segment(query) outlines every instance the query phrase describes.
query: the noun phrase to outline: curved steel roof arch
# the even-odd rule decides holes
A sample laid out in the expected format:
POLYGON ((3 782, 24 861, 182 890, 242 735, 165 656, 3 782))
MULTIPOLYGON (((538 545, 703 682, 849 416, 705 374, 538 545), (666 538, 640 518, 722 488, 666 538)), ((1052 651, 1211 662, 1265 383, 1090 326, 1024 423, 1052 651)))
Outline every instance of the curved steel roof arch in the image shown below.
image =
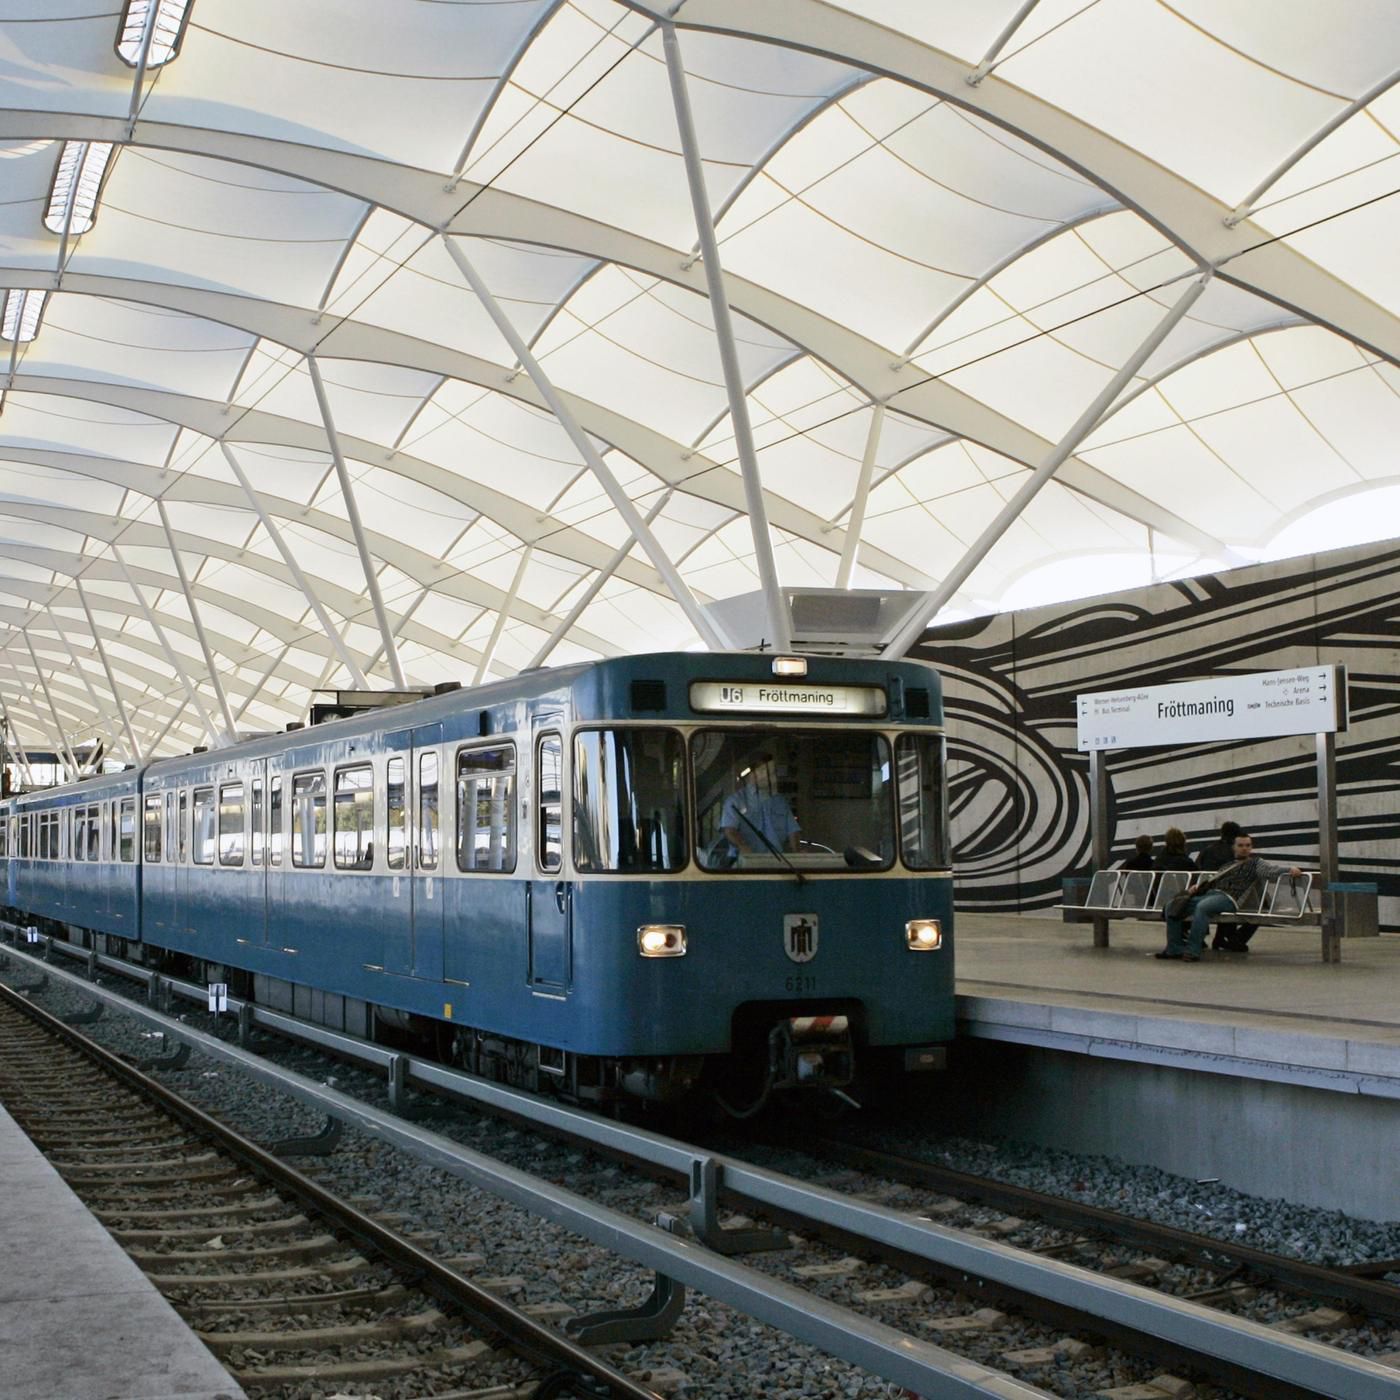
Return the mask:
MULTIPOLYGON (((558 248, 626 266, 704 296, 704 273, 686 252, 558 208, 488 188, 468 200, 460 216, 443 210, 441 178, 368 158, 202 128, 138 122, 131 145, 201 154, 297 178, 391 210, 430 230, 558 248)), ((727 272, 724 279, 733 309, 814 355, 873 398, 900 398, 900 411, 970 439, 1025 465, 1034 465, 1052 445, 982 402, 904 362, 895 348, 880 345, 775 292, 727 272)), ((1072 458, 1060 472, 1064 483, 1160 530, 1198 541, 1201 533, 1187 520, 1101 476, 1086 464, 1072 458)), ((344 325, 332 314, 282 308, 295 314, 284 333, 267 337, 301 350, 311 348, 327 357, 363 358, 332 343, 344 325)), ((110 119, 53 112, 37 114, 57 125, 65 139, 105 140, 110 119)), ((35 113, 0 112, 0 138, 55 133, 35 124, 35 113)), ((53 279, 43 272, 15 270, 23 285, 52 287, 53 279)), ((80 286, 81 273, 64 272, 63 289, 80 286)), ((522 380, 518 397, 532 399, 534 389, 522 380)), ((1400 358, 1400 324, 1395 326, 1395 354, 1400 358)), ((203 289, 186 286, 192 304, 203 289)), ((224 316, 210 316, 232 326, 241 322, 224 316)), ((491 387, 508 391, 498 378, 491 387)))

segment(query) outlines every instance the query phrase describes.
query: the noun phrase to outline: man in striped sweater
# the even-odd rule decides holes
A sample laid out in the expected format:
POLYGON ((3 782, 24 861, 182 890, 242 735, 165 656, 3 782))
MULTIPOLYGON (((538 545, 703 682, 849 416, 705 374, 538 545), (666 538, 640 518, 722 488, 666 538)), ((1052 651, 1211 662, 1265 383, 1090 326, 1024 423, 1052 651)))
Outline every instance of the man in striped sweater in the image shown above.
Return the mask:
POLYGON ((1301 876, 1299 867, 1286 867, 1268 862, 1253 852, 1253 841, 1248 833, 1240 832, 1234 838, 1233 861, 1211 876, 1190 885, 1185 892, 1190 898, 1180 918, 1167 917, 1167 948, 1154 956, 1159 959, 1199 962, 1210 923, 1222 913, 1237 911, 1244 902, 1257 895, 1265 881, 1277 875, 1301 876))

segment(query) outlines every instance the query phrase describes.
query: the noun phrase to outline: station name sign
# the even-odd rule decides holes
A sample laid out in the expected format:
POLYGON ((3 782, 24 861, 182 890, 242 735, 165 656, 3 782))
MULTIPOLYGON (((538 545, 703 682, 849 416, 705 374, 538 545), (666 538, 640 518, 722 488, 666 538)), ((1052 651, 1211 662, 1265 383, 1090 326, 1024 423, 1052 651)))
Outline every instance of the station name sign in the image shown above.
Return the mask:
POLYGON ((887 700, 883 688, 866 686, 800 685, 767 680, 734 682, 714 681, 692 682, 689 693, 691 707, 698 712, 780 713, 831 714, 879 717, 887 712, 887 700))
POLYGON ((1326 666, 1234 676, 1158 687, 1144 687, 1076 696, 1079 751, 1337 732, 1347 727, 1345 666, 1326 666))

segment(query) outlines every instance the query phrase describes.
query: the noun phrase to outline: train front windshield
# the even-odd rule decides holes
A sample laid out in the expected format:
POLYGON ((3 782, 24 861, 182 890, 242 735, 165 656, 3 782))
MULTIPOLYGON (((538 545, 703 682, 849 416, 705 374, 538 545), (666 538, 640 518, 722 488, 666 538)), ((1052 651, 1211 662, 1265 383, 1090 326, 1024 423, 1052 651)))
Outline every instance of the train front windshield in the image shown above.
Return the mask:
POLYGON ((786 867, 802 870, 875 870, 888 868, 894 860, 894 800, 889 742, 883 735, 834 729, 791 731, 723 729, 697 732, 690 741, 696 800, 696 859, 703 869, 718 872, 772 871, 786 867))

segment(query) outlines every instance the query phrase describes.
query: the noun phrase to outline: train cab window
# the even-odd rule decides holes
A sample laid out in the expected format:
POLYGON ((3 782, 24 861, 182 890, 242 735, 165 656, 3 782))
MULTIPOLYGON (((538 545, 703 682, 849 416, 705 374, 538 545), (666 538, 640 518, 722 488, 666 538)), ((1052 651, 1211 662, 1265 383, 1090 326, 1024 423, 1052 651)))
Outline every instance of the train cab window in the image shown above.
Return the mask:
POLYGON ((193 863, 199 865, 210 865, 214 864, 215 844, 215 806, 213 788, 200 788, 193 791, 192 818, 192 837, 191 842, 193 863))
POLYGON ((267 860, 269 866, 278 867, 282 866, 284 839, 284 816, 283 783, 281 775, 270 777, 268 787, 269 825, 267 860))
POLYGON ((327 793, 324 772, 294 775, 292 787, 292 865, 301 868, 321 868, 325 863, 327 793))
POLYGON ((334 807, 334 862, 337 869, 370 870, 373 864, 374 805, 373 771, 369 763, 337 770, 335 774, 334 807))
POLYGON ((949 863, 946 836, 947 827, 943 784, 944 740, 937 735, 903 734, 897 742, 897 766, 899 785, 900 827, 905 865, 914 870, 948 869, 949 863))
POLYGON ((686 864, 688 844, 685 831, 684 744, 680 734, 670 729, 641 727, 582 731, 575 735, 573 777, 573 860, 577 871, 661 872, 678 870, 686 864))
POLYGON ((181 790, 178 797, 178 820, 177 824, 178 842, 178 860, 182 864, 187 862, 189 851, 189 840, 190 824, 189 819, 190 797, 188 790, 181 790))
POLYGON ((160 863, 162 856, 162 799, 159 793, 145 796, 144 800, 143 843, 143 859, 145 863, 160 863))
POLYGON ((404 868, 407 843, 407 820, 406 761, 401 757, 390 757, 386 766, 387 830, 386 856, 388 870, 400 870, 404 868))
POLYGON ((118 827, 119 843, 119 859, 123 862, 134 862, 136 857, 136 803, 134 797, 122 799, 119 805, 118 827))
POLYGON ((263 865, 264 841, 264 786, 262 777, 254 777, 250 784, 250 827, 249 840, 251 863, 254 867, 263 865))
POLYGON ((218 834, 218 853, 219 865, 227 867, 241 867, 244 863, 245 841, 245 806, 244 783, 237 782, 222 785, 219 791, 218 834))
POLYGON ((439 863, 439 760, 435 750, 419 754, 418 768, 418 869, 428 871, 435 870, 439 863))
POLYGON ((515 869, 514 811, 515 747, 510 744, 459 751, 457 758, 457 864, 462 871, 510 872, 515 869))
POLYGON ((537 796, 536 849, 539 868, 547 872, 559 871, 562 864, 562 739, 556 734, 549 734, 539 739, 536 752, 536 788, 537 796))
POLYGON ((893 776, 889 742, 881 734, 832 727, 819 730, 728 729, 700 731, 691 740, 691 763, 695 794, 697 860, 703 870, 731 874, 816 870, 873 871, 888 869, 895 859, 893 776))

